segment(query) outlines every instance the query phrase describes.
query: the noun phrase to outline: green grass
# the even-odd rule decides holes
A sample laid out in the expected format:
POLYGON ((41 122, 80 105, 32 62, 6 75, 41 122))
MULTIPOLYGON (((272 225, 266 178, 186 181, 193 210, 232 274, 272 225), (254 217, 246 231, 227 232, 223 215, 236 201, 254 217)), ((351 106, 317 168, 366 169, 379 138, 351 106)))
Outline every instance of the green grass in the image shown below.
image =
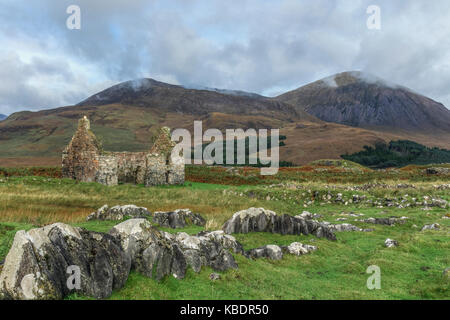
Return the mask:
MULTIPOLYGON (((279 213, 298 214, 305 210, 323 215, 323 220, 335 222, 342 212, 354 212, 366 214, 362 217, 409 216, 406 224, 393 226, 374 225, 355 221, 351 216, 345 221, 363 228, 374 228, 373 232, 366 233, 358 232, 337 233, 337 242, 303 235, 298 236, 263 233, 239 234, 234 236, 248 249, 268 244, 287 245, 295 241, 317 246, 319 250, 300 257, 285 255, 281 261, 271 261, 266 259, 250 260, 240 255, 234 254, 240 269, 221 272, 221 280, 211 281, 208 276, 213 270, 205 267, 198 274, 189 269, 184 280, 167 277, 159 282, 132 271, 125 287, 114 292, 110 299, 449 299, 450 282, 443 277, 442 273, 450 264, 449 220, 442 218, 450 209, 434 208, 430 211, 424 211, 421 206, 401 209, 395 207, 379 208, 363 203, 345 205, 340 203, 322 201, 322 196, 331 191, 334 195, 339 191, 346 199, 354 194, 365 195, 369 200, 381 197, 421 197, 425 195, 450 200, 449 190, 436 190, 432 185, 449 181, 416 182, 416 188, 396 189, 375 188, 362 191, 346 191, 347 184, 328 184, 318 181, 300 183, 298 189, 279 186, 249 185, 234 186, 193 182, 187 182, 182 186, 150 187, 127 185, 108 187, 93 183, 78 183, 72 180, 29 176, 0 178, 0 261, 5 258, 16 232, 21 229, 28 229, 59 221, 99 232, 108 232, 117 222, 85 222, 85 216, 103 205, 134 204, 147 207, 150 211, 189 208, 202 214, 207 220, 206 230, 217 230, 234 212, 254 206, 273 210, 279 213), (368 275, 365 270, 371 265, 378 265, 381 269, 381 290, 369 290, 366 286, 368 275), (441 230, 420 232, 422 225, 436 222, 442 226, 441 230), (399 248, 384 248, 384 242, 387 237, 399 241, 399 248)), ((196 225, 181 229, 162 229, 169 232, 184 232, 195 234, 204 229, 196 225)), ((67 299, 88 299, 78 295, 71 295, 67 299)))

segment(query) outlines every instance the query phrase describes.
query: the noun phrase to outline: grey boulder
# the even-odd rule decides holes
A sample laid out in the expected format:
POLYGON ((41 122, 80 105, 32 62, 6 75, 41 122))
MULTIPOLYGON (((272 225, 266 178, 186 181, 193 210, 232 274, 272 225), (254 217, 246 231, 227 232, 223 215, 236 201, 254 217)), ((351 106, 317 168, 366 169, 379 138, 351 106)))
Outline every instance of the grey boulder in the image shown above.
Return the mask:
POLYGON ((309 252, 317 250, 317 247, 315 246, 304 244, 297 242, 293 242, 295 243, 291 243, 289 246, 283 247, 281 248, 286 251, 290 254, 299 256, 302 255, 309 253, 309 252))
POLYGON ((143 207, 139 207, 135 205, 126 205, 120 206, 108 207, 108 205, 104 205, 95 212, 91 213, 86 219, 87 221, 96 220, 109 220, 118 221, 122 220, 127 217, 136 218, 141 218, 148 217, 152 214, 147 210, 148 209, 143 207))
POLYGON ((346 223, 340 224, 331 224, 330 222, 326 222, 326 221, 322 223, 328 227, 328 228, 334 232, 348 232, 352 231, 363 232, 367 232, 374 231, 371 229, 363 229, 351 224, 346 223))
POLYGON ((257 258, 267 258, 273 260, 279 260, 283 258, 283 254, 282 249, 280 246, 276 245, 266 245, 261 247, 252 249, 246 252, 247 257, 256 259, 257 258))
POLYGON ((113 227, 109 232, 109 234, 119 240, 122 248, 131 259, 132 268, 146 276, 152 278, 159 280, 168 275, 172 275, 176 278, 182 279, 185 275, 186 267, 186 261, 183 254, 178 245, 166 237, 164 233, 152 226, 148 220, 144 219, 130 219, 113 227))
POLYGON ((185 226, 195 224, 193 225, 203 226, 206 224, 206 220, 198 213, 194 213, 188 209, 178 209, 174 211, 165 212, 159 211, 153 213, 153 222, 159 224, 160 226, 174 228, 184 228, 185 226))
POLYGON ((396 240, 390 239, 389 238, 385 240, 385 246, 388 248, 396 247, 398 246, 398 242, 396 240))
POLYGON ((61 299, 73 292, 97 298, 104 298, 110 296, 112 290, 122 288, 128 277, 131 263, 129 258, 114 237, 107 234, 98 233, 60 223, 56 223, 42 228, 33 229, 27 232, 21 230, 16 233, 12 246, 6 258, 0 277, 0 297, 4 299, 61 299), (74 266, 80 271, 80 286, 74 288, 69 286, 69 279, 74 266))
POLYGON ((372 218, 371 216, 371 218, 356 220, 357 221, 374 224, 387 225, 392 226, 396 224, 396 223, 400 224, 404 224, 408 218, 409 217, 398 217, 378 218, 372 218))
POLYGON ((217 271, 224 271, 228 269, 236 269, 239 267, 230 251, 237 253, 243 253, 242 245, 238 242, 232 236, 224 234, 223 231, 214 231, 212 232, 202 232, 194 236, 191 236, 183 232, 175 234, 176 235, 166 233, 166 237, 167 237, 179 245, 183 253, 187 263, 195 272, 199 272, 203 266, 208 266, 217 271))
POLYGON ((115 226, 110 230, 109 234, 117 238, 120 242, 124 251, 130 256, 133 268, 139 272, 149 277, 153 277, 159 280, 168 275, 172 275, 176 278, 180 279, 184 278, 186 270, 188 266, 192 267, 195 272, 199 272, 203 266, 208 266, 217 271, 222 271, 232 268, 238 268, 231 251, 238 253, 243 252, 242 245, 231 236, 226 234, 222 231, 202 232, 195 236, 191 236, 184 232, 173 234, 161 231, 152 226, 148 220, 144 219, 130 219, 115 226))

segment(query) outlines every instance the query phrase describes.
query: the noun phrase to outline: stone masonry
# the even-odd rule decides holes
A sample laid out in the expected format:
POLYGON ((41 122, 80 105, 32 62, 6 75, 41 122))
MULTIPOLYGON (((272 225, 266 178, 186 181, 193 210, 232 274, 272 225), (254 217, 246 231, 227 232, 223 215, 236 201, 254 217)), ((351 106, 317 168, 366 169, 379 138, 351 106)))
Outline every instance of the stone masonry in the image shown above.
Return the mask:
POLYGON ((63 152, 62 157, 62 171, 63 177, 73 179, 84 182, 96 182, 107 185, 116 185, 119 183, 128 183, 143 184, 147 186, 170 184, 180 184, 184 183, 184 160, 182 156, 176 155, 172 155, 172 151, 175 146, 175 142, 171 141, 170 129, 166 127, 161 128, 150 151, 148 152, 107 152, 103 151, 101 146, 97 139, 90 129, 90 122, 86 116, 79 120, 78 128, 70 143, 63 152))

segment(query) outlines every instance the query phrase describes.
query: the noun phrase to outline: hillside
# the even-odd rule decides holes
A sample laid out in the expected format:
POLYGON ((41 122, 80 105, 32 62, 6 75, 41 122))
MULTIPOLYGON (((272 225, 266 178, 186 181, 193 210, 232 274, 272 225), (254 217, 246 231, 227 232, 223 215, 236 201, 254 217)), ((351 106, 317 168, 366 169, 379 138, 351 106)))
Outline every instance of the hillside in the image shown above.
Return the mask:
POLYGON ((1 121, 7 118, 7 116, 3 114, 0 114, 0 121, 1 121))
POLYGON ((144 78, 125 82, 118 84, 96 94, 77 104, 77 106, 99 106, 119 103, 125 105, 129 105, 141 107, 160 112, 169 112, 200 116, 207 116, 216 112, 228 114, 234 114, 250 116, 266 116, 281 120, 287 121, 291 119, 314 119, 302 110, 297 110, 286 103, 273 100, 254 94, 237 91, 222 90, 214 89, 190 89, 185 87, 168 84, 151 79, 144 78))
MULTIPOLYGON (((443 148, 450 148, 450 130, 445 126, 447 109, 439 117, 439 126, 432 130, 416 128, 415 122, 404 116, 407 125, 398 127, 390 119, 386 119, 383 126, 369 126, 361 128, 344 124, 324 121, 309 113, 312 109, 301 107, 287 96, 293 96, 292 92, 277 98, 269 98, 248 92, 210 88, 191 88, 163 83, 150 79, 141 79, 122 83, 106 89, 84 100, 76 105, 35 112, 16 112, 0 123, 0 165, 30 165, 36 163, 54 165, 60 162, 61 151, 69 141, 75 131, 77 120, 84 115, 90 118, 93 132, 101 139, 106 150, 115 151, 142 151, 149 148, 152 136, 160 126, 168 126, 172 128, 185 128, 193 132, 193 120, 203 120, 203 129, 216 128, 223 130, 230 128, 280 128, 280 134, 286 136, 285 145, 280 151, 280 160, 301 164, 324 158, 339 158, 341 154, 351 154, 362 150, 365 145, 373 146, 377 143, 408 139, 416 141, 427 146, 437 146, 443 148)), ((341 85, 350 84, 355 79, 338 77, 336 81, 341 85)), ((298 101, 313 101, 307 94, 300 96, 296 95, 298 101)), ((364 86, 360 86, 358 95, 363 96, 368 89, 364 86)), ((424 101, 433 105, 432 100, 423 97, 424 101)), ((426 110, 427 104, 417 106, 426 110)), ((307 88, 313 88, 318 85, 313 83, 307 88)), ((318 93, 316 99, 322 99, 318 93)))
POLYGON ((407 140, 391 141, 389 144, 381 143, 376 144, 375 147, 368 146, 364 146, 364 150, 350 155, 342 155, 342 158, 356 162, 363 165, 376 168, 399 167, 412 164, 420 165, 435 164, 450 163, 450 150, 435 148, 428 148, 420 144, 407 140))
POLYGON ((416 93, 406 88, 360 72, 344 72, 312 83, 274 98, 278 101, 290 103, 299 111, 303 110, 325 121, 357 127, 373 129, 380 129, 389 131, 408 130, 437 133, 442 132, 450 132, 450 111, 440 103, 416 93))
POLYGON ((75 131, 77 120, 85 114, 90 118, 93 131, 101 139, 106 150, 115 151, 141 151, 149 148, 152 135, 161 126, 168 126, 172 128, 186 128, 192 132, 194 120, 203 120, 204 129, 217 128, 223 130, 230 128, 281 128, 290 123, 322 123, 318 119, 302 111, 297 111, 290 105, 257 95, 236 91, 224 91, 216 89, 200 90, 167 84, 150 79, 142 79, 122 83, 107 89, 75 105, 36 112, 20 112, 13 114, 5 121, 0 124, 0 158, 14 158, 9 160, 0 160, 8 163, 15 162, 30 164, 23 158, 32 157, 31 164, 38 156, 42 164, 42 157, 47 158, 50 165, 59 162, 61 151, 69 141, 75 131))

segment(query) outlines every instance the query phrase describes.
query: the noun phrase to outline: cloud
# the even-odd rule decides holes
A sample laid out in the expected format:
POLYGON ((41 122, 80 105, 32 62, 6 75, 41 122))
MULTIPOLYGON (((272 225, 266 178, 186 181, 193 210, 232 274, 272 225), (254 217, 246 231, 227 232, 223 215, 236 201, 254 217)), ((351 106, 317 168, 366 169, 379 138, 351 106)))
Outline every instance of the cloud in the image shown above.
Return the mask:
POLYGON ((87 0, 66 0, 14 1, 4 0, 0 5, 0 83, 0 114, 28 109, 35 110, 77 103, 92 94, 118 82, 146 77, 175 84, 244 90, 269 95, 275 95, 338 72, 350 70, 360 70, 412 89, 450 106, 450 63, 450 21, 447 14, 450 10, 450 2, 425 2, 418 0, 405 2, 382 0, 376 1, 381 9, 381 30, 368 30, 366 26, 366 9, 373 1, 291 0, 271 1, 263 0, 203 1, 87 0), (75 3, 81 7, 81 30, 67 30, 66 25, 66 7, 75 3))

